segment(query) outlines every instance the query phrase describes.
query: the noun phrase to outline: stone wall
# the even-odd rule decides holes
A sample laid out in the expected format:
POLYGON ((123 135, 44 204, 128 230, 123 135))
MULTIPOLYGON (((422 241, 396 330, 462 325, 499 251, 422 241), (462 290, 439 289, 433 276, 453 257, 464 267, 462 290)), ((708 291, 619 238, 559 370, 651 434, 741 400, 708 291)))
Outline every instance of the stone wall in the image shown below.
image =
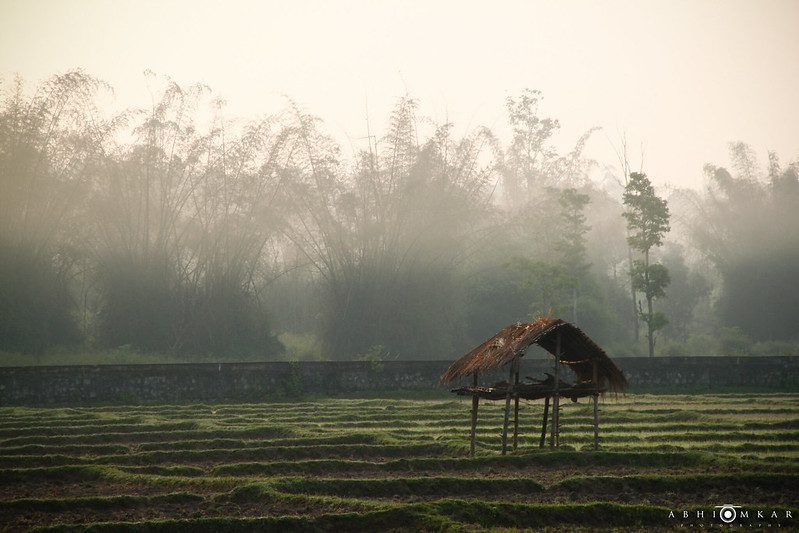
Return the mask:
MULTIPOLYGON (((372 391, 421 390, 447 390, 436 382, 451 361, 391 361, 374 363, 373 362, 286 362, 199 364, 61 366, 39 367, 0 367, 0 405, 44 405, 100 403, 221 402, 253 402, 285 399, 307 394, 342 395, 372 391)), ((633 390, 676 392, 704 392, 731 390, 770 390, 782 392, 799 392, 799 357, 662 357, 658 358, 621 358, 615 360, 627 376, 633 390)), ((520 375, 539 377, 543 371, 550 370, 550 364, 542 359, 524 358, 520 375)), ((506 377, 504 372, 481 377, 481 383, 490 383, 506 377)))

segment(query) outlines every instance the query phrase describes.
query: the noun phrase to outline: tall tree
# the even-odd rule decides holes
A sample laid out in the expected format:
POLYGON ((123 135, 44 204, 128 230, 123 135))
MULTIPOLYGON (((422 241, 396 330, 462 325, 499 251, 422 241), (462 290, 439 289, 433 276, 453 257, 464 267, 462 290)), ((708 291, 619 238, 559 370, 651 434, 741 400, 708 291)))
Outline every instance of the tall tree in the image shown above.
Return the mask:
POLYGON ((655 312, 653 308, 653 301, 664 296, 666 287, 670 281, 668 271, 662 264, 650 262, 652 248, 662 246, 663 237, 669 230, 669 211, 666 201, 657 196, 651 183, 644 173, 630 173, 630 178, 625 189, 623 199, 626 209, 624 214, 630 233, 628 241, 632 248, 643 254, 643 260, 633 261, 632 276, 634 289, 644 294, 647 304, 647 311, 642 311, 639 301, 639 316, 647 326, 647 337, 649 356, 654 357, 655 332, 667 324, 664 314, 655 312))
MULTIPOLYGON (((627 243, 627 255, 628 273, 630 277, 630 283, 629 287, 630 293, 630 303, 632 307, 631 318, 635 341, 638 342, 640 333, 639 317, 636 294, 633 277, 633 258, 632 247, 627 243)), ((619 135, 619 143, 618 147, 612 143, 615 152, 620 166, 621 174, 623 177, 623 184, 620 179, 616 179, 618 185, 626 188, 629 182, 629 177, 631 173, 631 169, 628 154, 629 150, 626 132, 619 135)), ((629 228, 625 237, 629 238, 629 228)), ((643 147, 642 149, 641 160, 643 160, 643 147)))
POLYGON ((583 194, 572 188, 566 188, 559 193, 558 202, 560 206, 561 232, 561 238, 556 246, 561 256, 561 261, 571 287, 571 300, 572 322, 577 322, 578 298, 583 279, 587 273, 589 268, 586 258, 585 235, 590 228, 587 224, 584 211, 590 200, 588 194, 583 194))
POLYGON ((662 258, 663 264, 667 267, 671 281, 669 288, 669 296, 663 303, 662 309, 668 317, 669 323, 663 333, 682 343, 687 343, 691 331, 695 324, 696 309, 702 304, 706 305, 712 289, 711 283, 696 266, 686 262, 681 246, 675 243, 667 243, 662 258))
POLYGON ((53 77, 38 86, 29 97, 20 78, 9 90, 0 91, 0 237, 0 350, 39 353, 55 344, 74 342, 79 336, 70 284, 71 278, 86 255, 85 227, 81 220, 83 201, 90 189, 90 177, 98 171, 102 142, 111 130, 111 126, 99 117, 93 102, 96 94, 106 86, 80 70, 53 77))
POLYGON ((782 166, 776 154, 769 154, 768 173, 762 170, 750 148, 742 143, 732 143, 729 147, 733 173, 722 167, 705 165, 709 185, 704 195, 696 194, 694 200, 694 216, 691 222, 691 237, 696 247, 713 265, 723 281, 716 303, 716 310, 723 324, 739 328, 755 340, 795 340, 799 329, 799 291, 795 280, 799 278, 799 168, 799 160, 782 166))
POLYGON ((346 359, 371 351, 378 344, 391 353, 405 357, 452 353, 458 327, 462 328, 459 277, 463 263, 475 250, 476 228, 485 223, 493 165, 482 166, 478 158, 491 144, 491 137, 484 129, 460 139, 452 138, 450 125, 439 126, 429 139, 418 141, 414 100, 403 97, 392 114, 388 133, 380 139, 379 148, 360 153, 351 171, 339 164, 338 147, 318 129, 318 121, 299 111, 295 114, 291 144, 297 148, 282 171, 284 203, 288 208, 284 233, 317 272, 323 301, 319 329, 327 356, 346 359))
MULTIPOLYGON (((264 255, 275 227, 269 222, 275 185, 275 156, 279 154, 280 136, 273 133, 269 121, 248 124, 234 130, 218 115, 205 134, 196 126, 207 89, 199 85, 185 88, 170 82, 151 108, 137 113, 141 120, 134 125, 132 142, 113 152, 102 177, 93 188, 98 284, 97 338, 108 346, 130 345, 148 351, 241 358, 273 356, 282 348, 271 334, 265 308, 258 296, 259 272, 265 268, 264 255)), ((222 113, 217 101, 216 113, 222 113)))
POLYGON ((586 257, 585 236, 589 228, 584 211, 590 201, 590 197, 572 188, 562 189, 548 189, 549 197, 556 201, 559 209, 555 212, 551 224, 553 236, 546 260, 534 259, 524 256, 515 256, 508 265, 520 275, 520 285, 529 299, 529 310, 533 316, 554 312, 560 314, 570 313, 572 322, 577 322, 579 296, 582 288, 586 285, 589 266, 586 257))
POLYGON ((551 145, 550 139, 560 126, 558 120, 540 116, 539 105, 543 95, 537 90, 525 89, 518 98, 508 97, 506 101, 509 123, 513 129, 511 143, 505 154, 504 160, 500 166, 502 171, 504 191, 510 206, 517 207, 526 203, 536 191, 544 187, 553 185, 551 170, 557 158, 557 153, 551 145))

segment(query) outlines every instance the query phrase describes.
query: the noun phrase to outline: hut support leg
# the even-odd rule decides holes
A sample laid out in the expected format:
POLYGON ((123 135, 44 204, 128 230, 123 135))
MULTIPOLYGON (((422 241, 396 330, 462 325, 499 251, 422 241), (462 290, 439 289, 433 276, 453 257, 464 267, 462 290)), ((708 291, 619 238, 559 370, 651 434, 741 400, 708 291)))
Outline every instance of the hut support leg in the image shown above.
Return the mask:
POLYGON ((593 396, 593 412, 594 434, 594 449, 598 451, 599 435, 599 431, 598 408, 598 395, 596 392, 593 396))
POLYGON ((556 340, 555 367, 553 404, 552 425, 550 447, 559 447, 559 428, 560 424, 559 407, 560 366, 561 346, 561 332, 558 330, 556 340))
POLYGON ((542 428, 540 440, 540 447, 543 448, 545 444, 546 438, 548 417, 549 415, 549 409, 550 397, 546 395, 545 400, 542 428))
POLYGON ((512 362, 510 372, 508 383, 508 390, 506 396, 504 417, 502 437, 502 455, 505 455, 507 451, 507 437, 510 413, 510 402, 513 388, 512 383, 518 357, 517 355, 512 362))
MULTIPOLYGON (((514 422, 513 445, 513 450, 517 449, 518 439, 519 415, 519 396, 517 392, 514 392, 514 422)), ((515 391, 517 387, 519 382, 519 373, 518 369, 515 373, 514 389, 515 391)))
MULTIPOLYGON (((477 419, 479 403, 479 396, 475 393, 472 397, 471 426, 470 449, 470 455, 474 456, 475 452, 476 434, 477 419)), ((478 382, 478 374, 476 371, 473 376, 473 386, 477 388, 478 382)))
POLYGON ((559 446, 559 436, 558 432, 559 418, 559 397, 556 392, 553 396, 552 406, 553 410, 552 415, 552 426, 550 436, 550 447, 559 446))
MULTIPOLYGON (((598 451, 599 437, 598 403, 598 394, 596 391, 593 395, 593 412, 594 434, 594 449, 598 451)), ((595 390, 599 389, 598 380, 598 369, 597 360, 592 360, 592 379, 595 390)))

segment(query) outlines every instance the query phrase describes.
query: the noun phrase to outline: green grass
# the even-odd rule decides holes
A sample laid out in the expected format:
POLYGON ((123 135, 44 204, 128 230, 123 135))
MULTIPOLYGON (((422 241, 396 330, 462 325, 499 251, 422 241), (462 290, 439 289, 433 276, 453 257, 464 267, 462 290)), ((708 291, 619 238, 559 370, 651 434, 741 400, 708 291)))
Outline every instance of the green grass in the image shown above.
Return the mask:
POLYGON ((377 497, 412 496, 416 497, 430 495, 444 496, 453 494, 460 496, 467 494, 478 495, 486 494, 535 493, 544 491, 545 487, 533 479, 525 478, 507 478, 495 479, 491 478, 449 477, 395 478, 365 479, 291 479, 271 483, 270 487, 279 492, 303 494, 341 495, 349 497, 377 497))
POLYGON ((602 494, 624 492, 644 493, 659 492, 696 492, 726 490, 732 487, 740 486, 752 491, 782 491, 789 490, 799 484, 799 474, 768 473, 740 472, 733 474, 652 475, 572 477, 561 482, 554 488, 574 492, 593 492, 602 494))
POLYGON ((504 402, 481 402, 476 457, 468 457, 470 400, 461 398, 400 398, 317 399, 292 403, 104 406, 64 408, 0 408, 0 522, 15 530, 49 526, 56 530, 137 531, 329 531, 518 529, 588 530, 600 526, 622 529, 669 529, 668 509, 710 509, 723 503, 791 508, 799 498, 799 394, 745 394, 687 395, 637 394, 605 398, 600 405, 600 450, 593 451, 593 429, 590 405, 566 403, 562 410, 561 448, 539 448, 541 403, 522 403, 520 447, 502 456, 500 441, 504 402))
POLYGON ((146 496, 132 496, 126 495, 122 496, 69 498, 26 498, 9 501, 0 501, 0 512, 10 510, 41 511, 54 512, 81 509, 97 509, 102 510, 161 505, 188 504, 196 503, 204 500, 203 496, 187 493, 171 493, 166 495, 146 496))
POLYGON ((25 436, 0 438, 0 446, 5 447, 6 445, 11 447, 29 444, 84 444, 169 442, 178 439, 200 439, 205 440, 217 438, 231 438, 235 437, 248 438, 262 438, 285 437, 291 433, 289 429, 272 426, 252 426, 241 428, 221 428, 210 430, 187 430, 160 432, 150 431, 138 432, 140 431, 122 432, 54 435, 26 434, 25 436))
POLYGON ((186 520, 154 520, 140 523, 122 522, 111 522, 95 524, 90 527, 57 525, 47 531, 109 531, 142 532, 175 531, 179 532, 296 531, 428 531, 457 530, 468 524, 471 531, 476 527, 491 528, 530 528, 532 524, 539 530, 547 526, 569 529, 602 526, 641 528, 656 525, 669 526, 668 508, 650 505, 631 505, 608 503, 570 504, 527 504, 443 499, 436 502, 403 506, 391 506, 373 511, 325 514, 320 516, 277 516, 253 518, 239 518, 227 517, 186 520))

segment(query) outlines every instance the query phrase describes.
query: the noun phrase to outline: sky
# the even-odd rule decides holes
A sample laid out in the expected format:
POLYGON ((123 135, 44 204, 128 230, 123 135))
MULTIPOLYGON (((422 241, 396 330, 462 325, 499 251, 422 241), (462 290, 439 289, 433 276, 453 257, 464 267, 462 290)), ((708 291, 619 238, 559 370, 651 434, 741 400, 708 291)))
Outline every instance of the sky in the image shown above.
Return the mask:
POLYGON ((368 117, 372 133, 379 132, 397 98, 409 94, 419 100, 420 113, 437 122, 452 121, 461 134, 485 125, 507 136, 504 101, 527 88, 543 91, 542 114, 559 119, 562 126, 554 144, 567 151, 582 133, 595 125, 603 128, 590 141, 587 153, 602 164, 616 164, 614 148, 623 132, 628 138, 633 168, 641 167, 659 185, 702 188, 704 163, 726 164, 728 142, 743 141, 753 145, 762 163, 771 149, 785 161, 799 159, 799 0, 603 0, 591 1, 355 0, 213 1, 189 0, 0 0, 0 76, 7 81, 17 74, 32 83, 78 67, 114 86, 116 108, 144 105, 151 99, 145 69, 186 84, 203 82, 227 102, 226 114, 250 118, 280 111, 287 95, 324 121, 329 132, 341 142, 345 153, 365 145, 368 117))

